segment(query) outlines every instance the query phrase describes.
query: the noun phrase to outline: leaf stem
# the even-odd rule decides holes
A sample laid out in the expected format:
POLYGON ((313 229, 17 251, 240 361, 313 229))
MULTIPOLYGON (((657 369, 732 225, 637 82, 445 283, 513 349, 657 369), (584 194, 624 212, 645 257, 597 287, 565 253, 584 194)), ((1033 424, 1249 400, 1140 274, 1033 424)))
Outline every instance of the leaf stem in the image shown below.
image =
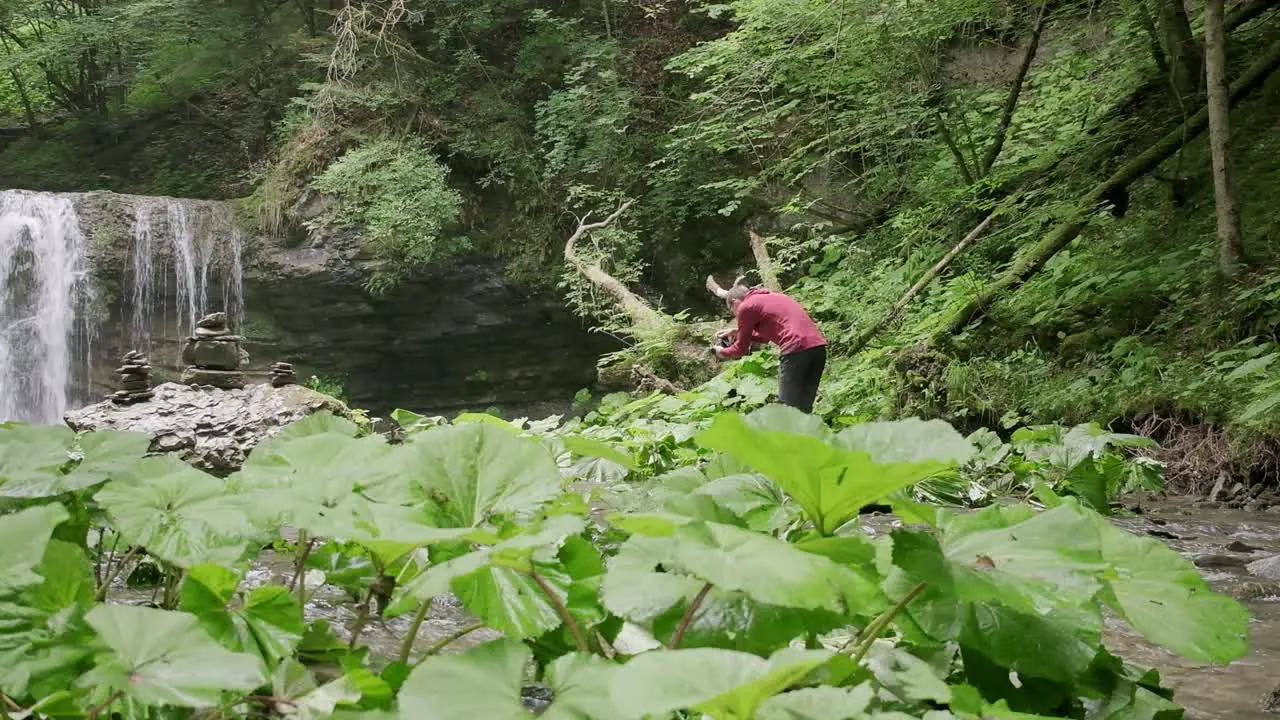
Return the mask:
POLYGON ((142 549, 140 545, 134 544, 120 561, 111 567, 110 571, 106 574, 95 596, 95 601, 100 602, 105 601, 110 587, 125 565, 142 549))
POLYGON ((924 591, 929 583, 921 582, 900 599, 895 605, 884 612, 865 628, 841 650, 845 649, 850 645, 854 646, 851 657, 855 664, 860 662, 874 642, 888 625, 907 605, 924 591))
POLYGON ((567 607, 559 596, 546 580, 535 570, 530 569, 527 574, 539 587, 548 598, 573 636, 576 646, 581 653, 589 653, 590 649, 580 628, 572 616, 567 607))
POLYGON ((426 618, 433 601, 429 599, 422 602, 417 612, 401 645, 399 660, 403 663, 408 663, 414 645, 421 627, 426 618))
POLYGON ((305 530, 299 530, 299 548, 295 563, 295 573, 289 584, 289 591, 297 590, 299 606, 305 608, 305 563, 313 547, 314 539, 309 537, 305 530))
POLYGON ((696 613, 712 588, 712 583, 707 582, 699 591, 684 614, 679 624, 671 638, 668 644, 668 649, 676 649, 682 640, 693 620, 696 613))
POLYGON ((371 585, 360 605, 359 611, 352 628, 348 649, 354 649, 362 631, 367 622, 369 615, 369 605, 372 599, 375 586, 371 585))
POLYGON ((117 700, 123 696, 123 690, 116 690, 108 699, 99 705, 95 706, 88 711, 86 715, 87 720, 94 720, 104 710, 111 706, 117 700))
POLYGON ((427 648, 422 657, 412 665, 415 667, 453 642, 475 631, 485 627, 484 623, 476 623, 460 629, 443 638, 427 648))

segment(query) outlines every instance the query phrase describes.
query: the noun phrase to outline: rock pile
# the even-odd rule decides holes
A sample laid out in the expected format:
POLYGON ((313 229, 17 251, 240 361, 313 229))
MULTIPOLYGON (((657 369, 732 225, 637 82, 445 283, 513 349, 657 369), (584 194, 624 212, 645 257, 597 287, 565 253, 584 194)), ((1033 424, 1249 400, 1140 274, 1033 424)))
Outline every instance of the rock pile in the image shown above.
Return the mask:
POLYGON ((108 401, 67 412, 65 422, 76 431, 112 429, 144 432, 152 437, 151 452, 170 452, 208 472, 224 476, 238 469, 251 449, 286 425, 316 412, 327 411, 348 419, 353 415, 343 403, 299 385, 274 388, 265 383, 252 384, 245 388, 214 392, 170 382, 156 385, 152 390, 154 398, 145 404, 121 405, 108 401))
POLYGON ((181 378, 184 384, 213 387, 223 389, 241 389, 245 384, 241 368, 247 357, 240 347, 241 337, 231 333, 227 325, 227 318, 225 312, 215 312, 198 320, 193 336, 188 338, 182 352, 182 362, 186 365, 181 378))
POLYGON ((297 376, 292 364, 285 362, 277 362, 272 365, 270 375, 270 382, 273 387, 280 387, 297 384, 297 376))
POLYGON ((131 351, 124 356, 121 366, 116 371, 119 376, 119 389, 107 397, 115 404, 126 405, 146 401, 154 397, 150 385, 150 373, 152 368, 147 358, 137 351, 131 351))

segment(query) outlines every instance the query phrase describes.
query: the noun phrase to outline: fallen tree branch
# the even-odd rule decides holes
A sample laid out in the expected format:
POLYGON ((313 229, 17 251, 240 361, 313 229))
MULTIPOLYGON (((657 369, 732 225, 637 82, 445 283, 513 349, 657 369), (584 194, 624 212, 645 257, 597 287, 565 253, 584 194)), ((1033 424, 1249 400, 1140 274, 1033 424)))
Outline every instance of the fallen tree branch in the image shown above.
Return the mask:
MULTIPOLYGON (((1154 169, 1205 130, 1208 124, 1208 111, 1204 107, 1136 157, 1123 165, 1106 180, 1096 186, 1080 200, 1071 219, 1060 224, 1027 252, 997 280, 988 286, 955 314, 935 340, 942 340, 961 331, 982 314, 1000 294, 1018 288, 1043 267, 1055 254, 1073 241, 1087 225, 1089 215, 1106 197, 1125 188, 1154 169)), ((1261 85, 1280 65, 1280 41, 1276 41, 1231 85, 1230 100, 1233 105, 1261 85)))
POLYGON ((989 214, 980 224, 975 227, 922 276, 890 309, 881 319, 861 334, 849 348, 845 349, 845 354, 852 354, 860 351, 883 329, 897 319, 905 308, 916 295, 944 270, 951 261, 986 231, 998 213, 999 209, 989 214))
POLYGON ((777 277, 767 246, 763 238, 753 231, 748 230, 749 241, 757 266, 763 286, 769 290, 781 292, 782 288, 777 277))
POLYGON ((978 170, 979 178, 988 175, 999 156, 1004 145, 1031 65, 1037 52, 1041 37, 1048 21, 1048 12, 1049 0, 1043 0, 1039 9, 1038 16, 1025 53, 1016 73, 1008 94, 992 141, 980 163, 978 170))
POLYGON ((567 240, 564 247, 564 258, 584 279, 611 296, 636 327, 648 329, 659 328, 670 323, 666 317, 633 292, 623 283, 594 262, 589 262, 581 257, 577 251, 576 243, 592 231, 603 229, 617 220, 635 202, 629 199, 607 217, 600 221, 588 223, 584 217, 567 240))

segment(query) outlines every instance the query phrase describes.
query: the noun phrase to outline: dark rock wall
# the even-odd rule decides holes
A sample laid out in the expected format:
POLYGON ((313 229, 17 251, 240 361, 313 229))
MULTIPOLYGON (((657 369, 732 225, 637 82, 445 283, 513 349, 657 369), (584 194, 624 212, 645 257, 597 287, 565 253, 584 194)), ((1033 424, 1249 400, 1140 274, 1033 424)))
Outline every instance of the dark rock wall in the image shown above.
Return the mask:
MULTIPOLYGON (((397 407, 438 414, 496 408, 509 415, 541 416, 566 410, 578 389, 594 386, 596 359, 618 346, 607 337, 591 332, 551 290, 529 288, 509 280, 500 261, 482 257, 459 258, 445 263, 427 276, 381 297, 364 291, 366 272, 357 244, 347 235, 307 237, 300 247, 286 247, 282 241, 244 236, 242 267, 243 321, 233 326, 251 357, 249 382, 265 382, 270 363, 283 360, 294 363, 301 383, 312 374, 341 384, 348 403, 381 414, 397 407)), ((83 231, 92 241, 95 284, 101 289, 89 397, 109 391, 120 356, 141 344, 133 315, 134 213, 152 199, 106 193, 76 196, 83 231)), ((143 328, 157 381, 178 379, 183 334, 177 331, 180 300, 167 244, 153 238, 158 254, 149 313, 143 328)), ((207 270, 208 301, 199 313, 231 309, 223 301, 224 289, 234 285, 227 262, 212 262, 207 270)), ((222 244, 224 230, 202 229, 202 238, 222 244)), ((190 201, 193 215, 210 212, 211 203, 201 201, 190 201)), ((154 224, 158 236, 168 231, 163 221, 154 224)))
POLYGON ((534 291, 506 280, 501 262, 477 257, 453 260, 426 276, 383 296, 372 296, 362 288, 362 274, 349 272, 349 262, 322 250, 282 250, 264 255, 251 266, 245 282, 247 348, 256 364, 282 360, 295 363, 300 380, 312 374, 341 379, 350 403, 382 413, 398 407, 440 413, 496 407, 509 414, 543 415, 565 410, 577 390, 594 385, 596 359, 614 347, 606 338, 592 332, 552 293, 534 291))

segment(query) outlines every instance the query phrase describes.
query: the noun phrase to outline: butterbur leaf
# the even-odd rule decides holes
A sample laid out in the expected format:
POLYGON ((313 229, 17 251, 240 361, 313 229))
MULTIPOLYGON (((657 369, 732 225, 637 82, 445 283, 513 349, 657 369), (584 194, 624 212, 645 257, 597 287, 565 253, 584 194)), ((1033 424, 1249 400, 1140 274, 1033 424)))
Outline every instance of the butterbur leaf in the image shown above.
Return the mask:
POLYGON ((462 555, 432 566, 405 585, 407 595, 425 602, 452 589, 467 610, 478 617, 488 626, 514 637, 535 637, 559 626, 562 620, 542 588, 529 574, 535 572, 564 602, 573 602, 569 596, 571 580, 554 565, 539 565, 532 560, 535 552, 554 559, 554 549, 583 529, 582 519, 557 514, 535 528, 490 547, 462 555))
POLYGON ((62 483, 66 491, 78 490, 105 482, 114 474, 130 468, 147 454, 152 438, 148 433, 130 431, 102 430, 89 432, 80 436, 78 440, 79 449, 82 459, 75 469, 64 478, 62 483))
POLYGON ((270 585, 257 588, 248 593, 241 604, 236 597, 240 579, 239 574, 218 566, 200 565, 191 569, 183 583, 181 609, 197 617, 209 634, 226 646, 238 651, 256 652, 271 664, 290 655, 300 641, 305 630, 301 610, 294 595, 282 586, 270 585))
POLYGON ((21 588, 40 583, 42 578, 35 570, 42 560, 49 542, 56 527, 70 517, 67 511, 60 503, 29 508, 0 517, 0 569, 0 596, 21 588))
POLYGON ((44 557, 35 572, 43 578, 38 584, 27 587, 12 601, 0 601, 0 675, 0 690, 12 697, 23 697, 30 693, 38 698, 66 688, 84 671, 84 662, 89 654, 92 634, 82 620, 82 613, 93 602, 94 584, 88 557, 78 545, 51 539, 45 548, 44 557))
POLYGON ((549 665, 546 671, 546 681, 554 693, 554 701, 539 717, 543 720, 626 720, 633 715, 615 704, 610 694, 610 677, 618 666, 596 656, 577 653, 572 653, 558 658, 549 665))
POLYGON ((514 430, 487 424, 469 423, 430 429, 416 435, 397 449, 405 457, 400 478, 368 485, 366 494, 377 501, 403 503, 439 502, 446 526, 475 527, 494 514, 533 510, 557 496, 561 490, 561 477, 548 451, 537 441, 520 437, 514 430))
POLYGON ((228 494, 222 481, 206 474, 169 455, 144 458, 125 476, 111 481, 98 492, 96 499, 110 517, 115 528, 129 543, 144 546, 152 555, 180 567, 188 568, 201 563, 233 564, 243 552, 246 538, 254 531, 236 497, 228 494))
POLYGON ((576 455, 607 460, 628 470, 635 471, 640 469, 634 459, 608 444, 599 440, 579 435, 564 435, 559 437, 566 450, 576 455))
POLYGON ((432 656, 412 671, 402 687, 398 698, 399 716, 404 720, 457 720, 461 718, 472 718, 490 720, 530 720, 533 716, 521 704, 522 679, 532 653, 523 644, 512 640, 502 639, 478 646, 461 654, 432 656))
POLYGON ((411 550, 435 543, 461 539, 475 534, 470 528, 440 528, 432 526, 429 516, 420 508, 370 501, 354 493, 339 501, 335 507, 323 509, 307 522, 305 529, 314 536, 359 544, 377 556, 384 565, 389 565, 411 550))
POLYGON ((1100 586, 1098 578, 1105 567, 1100 561, 1096 534, 1075 508, 1065 506, 1042 513, 1016 508, 993 508, 969 515, 943 515, 941 545, 929 534, 896 530, 892 535, 892 561, 894 568, 885 585, 891 596, 900 596, 920 582, 927 583, 924 593, 908 606, 905 614, 935 640, 955 640, 1022 674, 1069 682, 1086 669, 1101 638, 1101 615, 1093 599, 1100 586))
POLYGON ((1109 591, 1106 595, 1109 604, 1148 640, 1192 660, 1226 664, 1248 653, 1249 612, 1231 597, 1211 591, 1193 564, 1159 541, 1134 535, 1116 527, 1100 516, 1093 515, 1092 520, 1100 539, 1102 558, 1112 566, 1105 578, 1109 591))
MULTIPOLYGON (((561 619, 557 611, 550 603, 543 590, 530 577, 505 568, 486 567, 455 579, 450 585, 466 610, 482 620, 486 625, 510 637, 525 638, 535 637, 560 625, 561 619)), ((562 598, 567 594, 564 582, 558 582, 548 573, 542 576, 562 598)))
POLYGON ((272 696, 289 701, 276 703, 275 710, 283 717, 299 720, 327 720, 339 704, 354 704, 362 698, 358 687, 345 675, 323 685, 318 685, 311 673, 305 666, 293 659, 283 661, 272 675, 272 696))
POLYGON ((62 471, 72 459, 69 453, 75 438, 73 431, 61 426, 42 426, 19 423, 0 423, 0 497, 38 497, 42 495, 32 493, 28 488, 45 486, 52 482, 56 482, 62 471))
POLYGON ((874 691, 870 684, 864 683, 850 688, 840 688, 825 686, 799 689, 772 696, 762 704, 755 716, 755 720, 861 720, 874 697, 874 691))
POLYGON ((146 705, 173 705, 183 707, 209 707, 217 705, 226 691, 248 692, 267 681, 261 662, 256 656, 227 650, 216 643, 203 629, 194 615, 135 606, 100 605, 88 613, 86 619, 107 649, 100 657, 94 670, 80 680, 82 686, 122 691, 129 698, 146 705))
POLYGON ((734 526, 693 520, 676 516, 648 515, 612 515, 609 522, 636 534, 670 538, 671 543, 664 553, 668 567, 687 573, 722 590, 738 590, 760 602, 787 607, 844 612, 852 607, 870 613, 885 603, 877 586, 878 578, 838 565, 825 557, 805 552, 775 538, 734 526))
POLYGON ((977 454, 973 444, 962 436, 949 424, 940 420, 922 420, 917 417, 893 421, 861 423, 844 429, 835 437, 834 444, 844 449, 868 454, 873 462, 884 465, 907 464, 936 464, 939 469, 964 463, 977 454))
POLYGON ((770 697, 786 689, 829 661, 833 655, 827 651, 785 649, 773 654, 768 661, 751 654, 709 648, 680 650, 656 650, 640 654, 611 673, 610 692, 616 707, 623 708, 633 717, 663 717, 676 710, 687 709, 726 719, 753 718, 757 709, 770 697))
MULTIPOLYGON (((914 420, 854 426, 837 437, 760 429, 757 414, 745 418, 732 413, 721 415, 696 439, 701 446, 733 456, 773 480, 803 508, 822 534, 829 535, 857 515, 863 506, 925 479, 965 459, 972 450, 966 441, 945 423, 914 420)), ((799 419, 777 409, 768 408, 771 418, 789 419, 785 423, 774 421, 768 426, 811 431, 811 421, 799 419)))

